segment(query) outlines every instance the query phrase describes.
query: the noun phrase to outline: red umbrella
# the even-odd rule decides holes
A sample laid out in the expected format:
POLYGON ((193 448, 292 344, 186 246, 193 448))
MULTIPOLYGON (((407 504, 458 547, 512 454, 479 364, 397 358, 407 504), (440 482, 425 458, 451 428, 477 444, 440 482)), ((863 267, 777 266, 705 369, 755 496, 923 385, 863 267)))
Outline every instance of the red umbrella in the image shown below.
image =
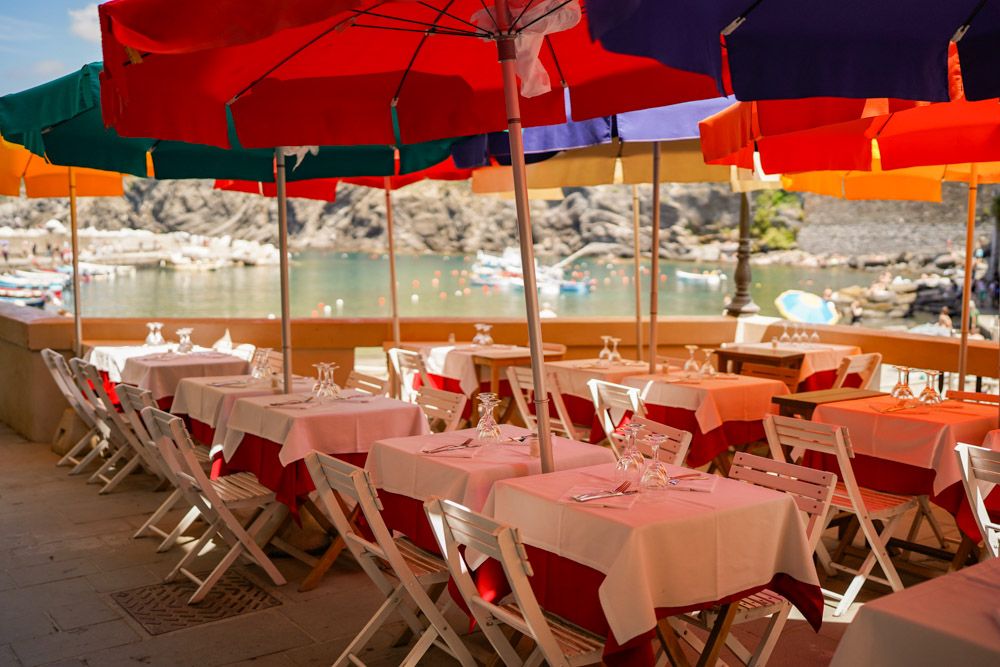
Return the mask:
POLYGON ((105 66, 102 92, 105 120, 124 136, 149 136, 228 146, 225 119, 230 111, 241 144, 248 147, 416 142, 507 129, 510 133, 518 224, 543 471, 553 470, 537 291, 521 127, 566 122, 568 102, 575 120, 717 96, 714 80, 707 76, 672 70, 649 59, 610 53, 591 41, 577 0, 424 0, 420 1, 270 0, 250 11, 242 0, 116 0, 100 6, 105 66))

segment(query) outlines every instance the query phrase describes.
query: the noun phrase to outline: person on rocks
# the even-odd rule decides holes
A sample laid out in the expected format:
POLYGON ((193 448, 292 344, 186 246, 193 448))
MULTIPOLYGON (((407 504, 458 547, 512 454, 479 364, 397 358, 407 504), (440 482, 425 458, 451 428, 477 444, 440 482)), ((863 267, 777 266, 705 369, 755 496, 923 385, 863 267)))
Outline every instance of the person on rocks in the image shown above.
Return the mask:
POLYGON ((940 326, 952 330, 953 328, 953 323, 948 306, 943 306, 940 311, 937 323, 939 327, 940 326))

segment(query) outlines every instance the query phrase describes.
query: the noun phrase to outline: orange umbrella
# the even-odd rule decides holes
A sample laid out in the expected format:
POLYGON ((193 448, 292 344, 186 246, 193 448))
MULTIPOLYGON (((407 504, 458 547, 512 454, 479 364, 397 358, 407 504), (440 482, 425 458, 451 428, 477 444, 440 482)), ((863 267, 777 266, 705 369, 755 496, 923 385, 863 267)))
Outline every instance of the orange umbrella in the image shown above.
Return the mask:
POLYGON ((54 166, 20 146, 7 142, 0 138, 0 195, 20 197, 22 183, 26 196, 31 198, 68 197, 70 201, 70 212, 73 279, 75 350, 80 355, 82 342, 82 327, 80 315, 81 302, 78 263, 79 251, 76 197, 81 196, 121 196, 123 192, 122 174, 85 168, 54 166))

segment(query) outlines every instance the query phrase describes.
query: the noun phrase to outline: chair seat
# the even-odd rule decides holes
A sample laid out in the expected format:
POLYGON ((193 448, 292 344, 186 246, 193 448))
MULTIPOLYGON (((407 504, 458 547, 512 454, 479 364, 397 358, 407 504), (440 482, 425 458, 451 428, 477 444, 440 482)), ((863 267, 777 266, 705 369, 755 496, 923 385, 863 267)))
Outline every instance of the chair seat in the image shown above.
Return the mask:
POLYGON ((226 503, 254 500, 266 501, 274 498, 274 492, 261 484, 253 473, 241 472, 228 475, 211 480, 214 489, 222 501, 226 503))
MULTIPOLYGON (((908 511, 917 505, 916 497, 899 495, 881 492, 860 486, 861 499, 868 511, 873 517, 882 516, 889 516, 908 511)), ((831 505, 837 509, 850 512, 855 511, 844 483, 837 481, 831 505)))
POLYGON ((404 560, 417 578, 430 574, 436 574, 447 573, 448 569, 444 560, 421 549, 405 538, 400 537, 394 540, 398 549, 404 560))
MULTIPOLYGON (((605 638, 599 636, 543 610, 545 617, 553 636, 567 659, 594 653, 602 654, 605 644, 605 638)), ((524 622, 524 616, 516 602, 508 602, 499 606, 503 609, 514 615, 524 622)))
POLYGON ((193 450, 195 459, 200 463, 205 464, 210 464, 212 459, 211 458, 210 449, 208 446, 196 445, 193 450))
MULTIPOLYGON (((769 616, 777 612, 786 601, 783 596, 768 589, 765 589, 754 594, 741 599, 733 623, 738 624, 769 616)), ((703 611, 699 614, 700 622, 708 626, 713 625, 719 612, 719 607, 713 607, 703 611)))

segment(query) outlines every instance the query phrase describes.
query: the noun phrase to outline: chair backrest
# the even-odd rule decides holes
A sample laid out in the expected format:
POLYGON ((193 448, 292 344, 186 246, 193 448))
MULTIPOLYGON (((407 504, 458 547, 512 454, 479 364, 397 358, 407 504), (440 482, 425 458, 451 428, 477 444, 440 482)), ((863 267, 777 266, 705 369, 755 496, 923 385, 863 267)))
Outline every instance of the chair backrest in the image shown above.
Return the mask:
POLYGON ((616 455, 620 454, 618 446, 623 436, 617 433, 618 424, 625 416, 638 417, 646 417, 646 408, 641 396, 641 391, 637 388, 595 379, 591 379, 587 383, 598 419, 616 455))
POLYGON ((361 373, 353 369, 349 375, 345 384, 345 388, 354 390, 374 396, 383 396, 387 393, 389 382, 377 377, 361 373))
POLYGON ((450 392, 425 386, 418 391, 416 401, 428 419, 432 429, 439 423, 445 432, 456 430, 461 422, 463 413, 467 400, 465 395, 455 392, 450 392))
POLYGON ((956 400, 965 402, 976 403, 987 405, 996 405, 1000 404, 1000 396, 981 392, 972 392, 953 390, 949 389, 947 393, 947 398, 951 400, 956 400))
MULTIPOLYGON (((546 620, 528 579, 533 573, 524 547, 515 528, 497 522, 450 501, 438 498, 432 498, 425 503, 425 509, 436 539, 445 557, 453 580, 480 626, 492 625, 491 618, 496 618, 534 640, 547 664, 560 667, 568 663, 546 620), (516 613, 509 609, 484 598, 473 581, 461 547, 495 559, 501 564, 520 613, 516 613)), ((520 664, 520 660, 510 661, 509 656, 517 656, 508 641, 505 646, 502 633, 489 633, 489 639, 506 664, 520 664)))
POLYGON ((993 521, 984 501, 1000 482, 1000 452, 967 444, 958 444, 955 449, 957 455, 968 500, 990 556, 994 558, 1000 558, 1000 523, 993 521))
POLYGON ((172 469, 168 466, 148 429, 142 419, 141 411, 147 407, 155 408, 156 404, 150 391, 131 385, 122 383, 117 385, 115 389, 122 409, 122 415, 129 423, 138 440, 144 447, 147 454, 146 459, 155 463, 157 470, 176 486, 176 479, 172 469))
POLYGON ((568 348, 564 343, 543 342, 542 344, 543 352, 559 355, 563 355, 567 352, 568 348))
POLYGON ((95 427, 97 418, 92 407, 86 397, 81 391, 65 358, 56 351, 46 348, 41 351, 41 356, 57 387, 72 408, 88 428, 95 427))
MULTIPOLYGON (((534 394, 534 381, 531 367, 508 366, 505 372, 511 387, 514 399, 522 419, 530 430, 537 430, 537 418, 529 402, 533 400, 534 394)), ((550 425, 553 432, 564 435, 570 439, 577 440, 578 435, 569 415, 563 399, 557 376, 551 372, 546 372, 546 379, 547 390, 550 402, 557 414, 553 419, 550 415, 550 425)))
POLYGON ((820 540, 837 481, 837 476, 833 473, 757 456, 738 451, 734 456, 729 473, 730 478, 737 479, 767 488, 787 493, 791 495, 797 506, 805 514, 807 540, 811 550, 815 550, 820 540))
POLYGON ((693 436, 690 432, 679 429, 642 417, 634 417, 631 422, 641 425, 642 429, 639 433, 638 446, 643 455, 648 458, 652 458, 652 448, 646 439, 647 434, 655 433, 667 437, 659 447, 658 456, 659 460, 668 464, 682 466, 685 459, 693 436))
POLYGON ((118 413, 115 405, 108 395, 99 372, 96 367, 79 358, 72 358, 69 363, 77 387, 93 409, 93 413, 97 421, 97 426, 104 438, 113 440, 116 445, 122 445, 124 440, 128 440, 127 427, 124 421, 118 413))
POLYGON ((856 374, 861 376, 861 383, 860 388, 868 388, 882 361, 882 355, 878 353, 867 353, 869 354, 848 355, 841 360, 833 388, 841 388, 849 375, 856 374))
POLYGON ((427 387, 431 385, 423 358, 418 352, 397 348, 391 348, 388 353, 392 369, 399 384, 400 390, 399 398, 409 402, 416 402, 417 391, 414 387, 416 377, 421 377, 421 387, 427 387))
POLYGON ((268 353, 267 362, 267 367, 269 372, 273 375, 281 376, 283 374, 284 364, 284 356, 282 352, 277 350, 272 350, 268 353))
POLYGON ((741 374, 752 377, 775 380, 781 382, 786 385, 790 393, 796 393, 799 381, 800 368, 782 367, 762 364, 744 363, 741 369, 741 374))

